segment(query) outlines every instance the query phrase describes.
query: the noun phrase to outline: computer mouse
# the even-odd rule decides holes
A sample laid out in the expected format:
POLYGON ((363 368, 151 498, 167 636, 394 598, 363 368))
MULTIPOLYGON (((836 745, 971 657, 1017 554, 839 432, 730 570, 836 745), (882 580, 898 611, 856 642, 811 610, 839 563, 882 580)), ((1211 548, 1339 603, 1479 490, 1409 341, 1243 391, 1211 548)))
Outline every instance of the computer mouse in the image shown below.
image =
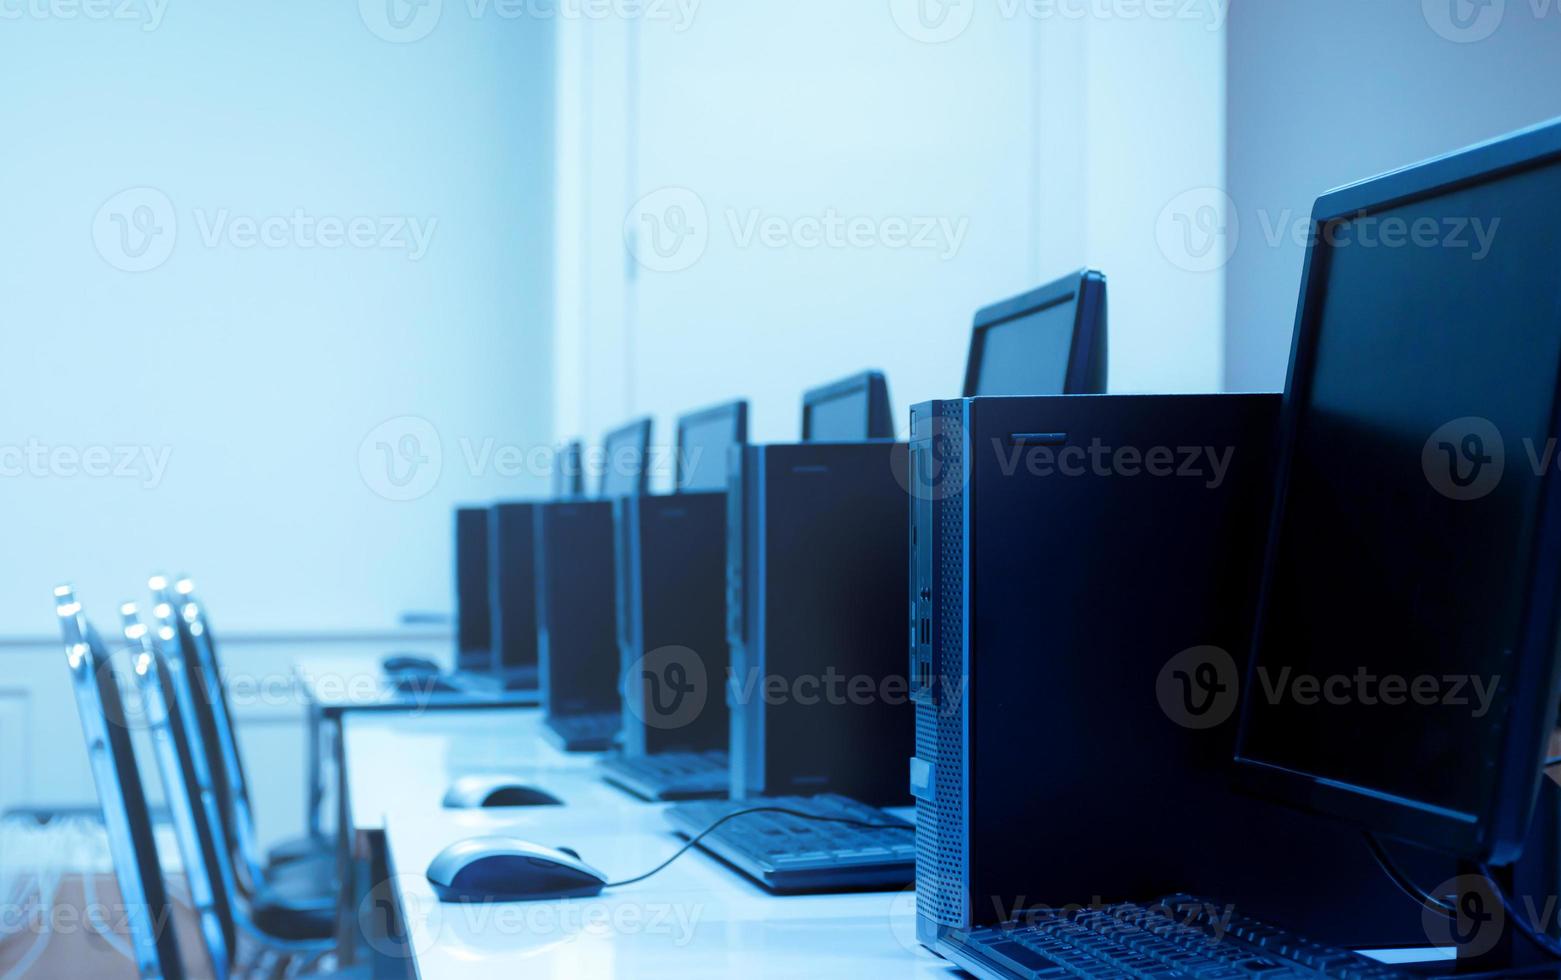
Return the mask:
POLYGON ((572 850, 550 848, 515 838, 494 836, 468 839, 454 843, 440 852, 429 865, 426 875, 439 900, 447 902, 504 902, 591 897, 600 893, 609 881, 604 874, 581 861, 572 850))
POLYGON ((440 665, 425 657, 408 654, 395 654, 382 659, 381 666, 384 673, 392 675, 408 673, 437 674, 441 672, 440 665))
POLYGON ((512 777, 500 776, 468 776, 456 780, 447 791, 443 799, 443 805, 448 808, 551 806, 562 805, 561 800, 543 790, 523 783, 512 777))

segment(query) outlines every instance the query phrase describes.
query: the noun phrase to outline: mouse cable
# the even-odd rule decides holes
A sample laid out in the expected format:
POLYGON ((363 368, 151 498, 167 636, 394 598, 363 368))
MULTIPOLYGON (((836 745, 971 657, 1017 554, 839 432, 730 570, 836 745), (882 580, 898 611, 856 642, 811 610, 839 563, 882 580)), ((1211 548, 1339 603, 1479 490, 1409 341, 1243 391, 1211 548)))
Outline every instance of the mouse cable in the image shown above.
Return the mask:
POLYGON ((1556 959, 1561 959, 1561 943, 1551 936, 1538 932, 1529 920, 1521 914, 1499 883, 1489 866, 1481 862, 1478 866, 1480 872, 1486 879, 1505 912, 1508 919, 1512 921, 1527 939, 1543 952, 1556 959))
POLYGON ((1446 918, 1456 918, 1457 912, 1455 907, 1442 899, 1429 893, 1415 883, 1412 879, 1393 858, 1375 834, 1367 831, 1364 835, 1374 859, 1380 868, 1400 891, 1427 910, 1446 918))
POLYGON ((645 873, 626 879, 605 884, 603 888, 616 888, 636 883, 656 875, 686 853, 722 825, 736 818, 757 813, 770 813, 790 816, 805 820, 846 825, 861 829, 901 830, 912 833, 915 829, 913 825, 868 822, 846 817, 829 817, 778 806, 756 806, 735 811, 719 818, 690 838, 686 843, 660 864, 645 873))

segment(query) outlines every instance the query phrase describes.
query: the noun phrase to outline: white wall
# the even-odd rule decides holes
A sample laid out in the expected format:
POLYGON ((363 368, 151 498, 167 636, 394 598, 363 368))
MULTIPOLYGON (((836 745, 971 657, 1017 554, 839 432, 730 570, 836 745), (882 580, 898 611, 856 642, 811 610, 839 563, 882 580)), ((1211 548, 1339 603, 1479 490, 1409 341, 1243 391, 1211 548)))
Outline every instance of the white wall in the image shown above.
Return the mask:
MULTIPOLYGON (((483 445, 546 446, 551 437, 552 22, 502 19, 453 2, 401 33, 386 27, 383 3, 131 1, 126 4, 4 4, 0 56, 10 93, 0 104, 0 182, 8 205, 0 231, 0 356, 0 499, 5 500, 5 562, 0 572, 0 636, 51 634, 50 587, 70 578, 100 620, 157 568, 192 571, 229 631, 388 628, 404 610, 450 609, 451 504, 541 490, 545 477, 497 473, 483 445), (14 449, 30 445, 76 453, 127 446, 167 461, 160 473, 139 465, 131 477, 83 477, 66 456, 19 475, 14 449), (315 232, 282 228, 271 244, 246 244, 244 221, 300 213, 310 220, 367 218, 377 223, 365 246, 313 247, 315 232), (400 449, 411 435, 428 458, 401 503, 376 444, 400 449), (116 215, 163 229, 141 260, 121 249, 116 215), (427 251, 391 246, 413 240, 393 223, 417 220, 427 251), (117 17, 100 21, 81 12, 105 8, 117 17)), ((136 224, 131 250, 149 236, 136 224)))
POLYGON ((1382 3, 1336 0, 1284 3, 1256 1, 1235 4, 1229 26, 1229 190, 1239 216, 1239 244, 1228 267, 1227 386, 1233 390, 1274 390, 1284 385, 1304 253, 1290 233, 1295 221, 1305 221, 1317 196, 1330 189, 1561 115, 1561 5, 1547 0, 1498 0, 1482 7, 1463 0, 1382 3))
POLYGON ((1222 183, 1223 19, 1219 7, 1197 8, 1191 18, 1109 14, 1115 8, 968 0, 950 4, 944 25, 916 20, 914 3, 847 3, 807 0, 781 5, 705 0, 690 17, 560 25, 559 173, 580 175, 561 181, 559 287, 558 434, 592 439, 631 414, 656 414, 658 444, 670 440, 675 414, 721 399, 748 396, 756 441, 795 439, 802 389, 872 366, 887 371, 898 419, 912 402, 959 393, 971 316, 977 308, 1088 264, 1104 269, 1111 281, 1113 390, 1216 391, 1221 374, 1220 272, 1186 271, 1156 238, 1165 206, 1185 189, 1222 183), (816 243, 829 217, 864 219, 862 236, 816 243), (901 233, 930 227, 932 248, 900 247, 901 233), (676 249, 670 233, 681 218, 692 232, 676 249), (1076 18, 1062 11, 1105 11, 1076 18))

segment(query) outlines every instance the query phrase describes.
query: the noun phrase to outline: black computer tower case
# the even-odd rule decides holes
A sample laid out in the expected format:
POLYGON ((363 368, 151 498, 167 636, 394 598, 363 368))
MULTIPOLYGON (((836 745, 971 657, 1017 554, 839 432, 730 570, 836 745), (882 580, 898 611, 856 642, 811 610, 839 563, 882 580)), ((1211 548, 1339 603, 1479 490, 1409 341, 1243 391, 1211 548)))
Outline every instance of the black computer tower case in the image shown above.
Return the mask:
POLYGON ((732 798, 837 793, 877 806, 908 805, 905 769, 913 747, 914 721, 905 674, 906 613, 902 591, 908 554, 905 531, 910 498, 896 475, 895 460, 904 456, 905 446, 887 440, 863 443, 750 446, 732 454, 728 499, 728 621, 732 667, 727 693, 731 716, 732 798))
POLYGON ((456 670, 490 674, 493 669, 489 596, 488 508, 458 508, 455 513, 454 542, 454 577, 457 629, 456 670))
MULTIPOLYGON (((1373 863, 1359 833, 1233 792, 1229 782, 1237 713, 1226 701, 1220 721, 1180 709, 1174 672, 1217 648, 1230 656, 1219 677, 1243 677, 1271 494, 1271 458, 1278 395, 987 397, 925 403, 912 408, 911 656, 917 732, 911 780, 917 800, 917 936, 934 949, 970 928, 1005 921, 1018 910, 1193 892, 1339 945, 1424 941, 1418 907, 1399 896, 1373 863)), ((1452 863, 1419 856, 1431 884, 1452 876, 1452 863)))
POLYGON ((699 492, 659 496, 624 497, 614 501, 618 589, 617 619, 624 712, 623 749, 626 754, 639 755, 676 751, 703 751, 727 748, 729 722, 724 687, 730 661, 725 630, 726 493, 699 492))
POLYGON ((491 640, 496 668, 502 674, 512 675, 537 671, 539 662, 537 621, 535 525, 536 504, 531 502, 510 502, 493 505, 489 515, 489 600, 491 612, 491 640))
POLYGON ((541 696, 546 716, 576 715, 619 710, 612 507, 609 500, 544 503, 535 506, 538 646, 541 696))

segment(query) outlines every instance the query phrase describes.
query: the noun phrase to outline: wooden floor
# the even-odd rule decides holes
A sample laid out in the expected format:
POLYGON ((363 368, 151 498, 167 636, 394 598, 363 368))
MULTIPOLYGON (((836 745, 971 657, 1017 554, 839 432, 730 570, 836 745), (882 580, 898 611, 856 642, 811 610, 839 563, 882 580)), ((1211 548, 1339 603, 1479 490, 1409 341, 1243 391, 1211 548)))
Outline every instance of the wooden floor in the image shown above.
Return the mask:
MULTIPOLYGON (((99 926, 88 922, 87 908, 94 905, 100 923, 115 935, 122 949, 130 948, 119 892, 113 875, 93 875, 90 879, 92 901, 88 901, 88 880, 76 873, 61 877, 47 916, 34 890, 15 905, 0 910, 0 976, 9 976, 17 966, 27 961, 27 968, 16 980, 72 980, 89 977, 98 980, 136 980, 137 972, 132 961, 99 933, 99 926)), ((189 977, 211 978, 194 916, 187 906, 179 905, 173 918, 189 977)), ((184 894, 183 881, 169 882, 176 894, 184 894)))

